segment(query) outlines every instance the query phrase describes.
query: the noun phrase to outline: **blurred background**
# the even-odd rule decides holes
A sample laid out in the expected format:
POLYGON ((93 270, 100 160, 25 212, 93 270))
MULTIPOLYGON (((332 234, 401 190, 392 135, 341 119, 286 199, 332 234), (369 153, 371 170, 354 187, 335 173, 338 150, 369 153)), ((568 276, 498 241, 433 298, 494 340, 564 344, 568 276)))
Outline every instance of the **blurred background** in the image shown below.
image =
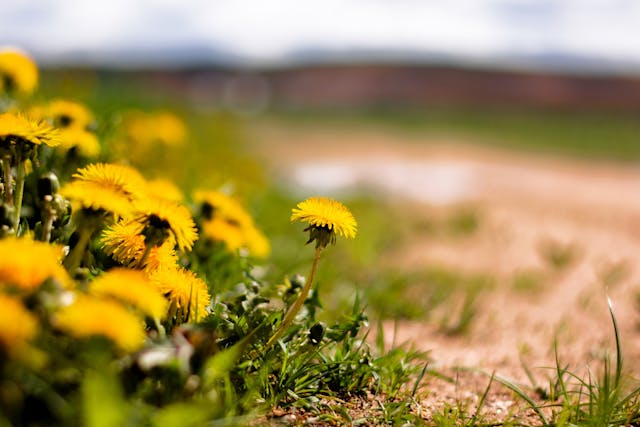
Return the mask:
MULTIPOLYGON (((220 187, 245 199, 273 244, 272 265, 266 273, 275 280, 293 272, 304 273, 311 254, 300 251, 301 231, 288 223, 289 211, 298 199, 317 194, 344 199, 360 222, 360 234, 355 242, 340 242, 321 270, 320 287, 336 297, 329 311, 340 312, 359 292, 375 317, 405 320, 406 335, 416 337, 411 319, 436 348, 439 337, 470 335, 479 347, 492 343, 480 357, 503 357, 494 345, 516 348, 522 341, 520 330, 530 326, 546 352, 553 337, 591 320, 595 331, 607 315, 602 294, 606 285, 632 308, 638 284, 640 119, 640 3, 633 0, 464 0, 438 1, 400 0, 257 1, 91 0, 5 0, 0 10, 0 43, 28 51, 42 68, 40 98, 65 97, 87 102, 107 128, 126 109, 175 111, 190 128, 190 146, 174 156, 158 158, 148 173, 171 178, 185 188, 220 187)), ((621 322, 633 330, 636 320, 632 315, 621 322)), ((460 351, 455 357, 477 357, 460 351)))

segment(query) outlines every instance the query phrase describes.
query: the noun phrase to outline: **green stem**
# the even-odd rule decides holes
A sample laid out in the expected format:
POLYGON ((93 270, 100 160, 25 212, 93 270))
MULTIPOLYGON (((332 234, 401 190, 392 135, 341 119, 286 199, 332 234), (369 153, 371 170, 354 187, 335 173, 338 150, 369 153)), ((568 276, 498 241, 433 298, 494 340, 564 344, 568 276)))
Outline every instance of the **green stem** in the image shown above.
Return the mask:
POLYGON ((322 247, 316 247, 315 255, 309 277, 295 302, 289 309, 283 321, 278 329, 266 344, 264 350, 268 349, 271 345, 277 341, 294 320, 296 315, 302 306, 308 295, 316 273, 322 249, 322 247))
POLYGON ((18 156, 18 162, 16 182, 14 205, 13 220, 13 225, 16 236, 18 233, 18 228, 20 221, 20 217, 22 205, 24 189, 24 185, 26 173, 25 161, 20 158, 22 156, 18 156))
POLYGON ((12 191, 13 191, 11 171, 11 158, 9 154, 7 154, 2 157, 2 165, 4 177, 4 202, 10 205, 13 205, 12 191))
POLYGON ((72 276, 73 276, 78 268, 81 264, 86 248, 89 243, 94 230, 94 227, 84 224, 79 227, 79 237, 78 241, 64 261, 63 265, 72 276))

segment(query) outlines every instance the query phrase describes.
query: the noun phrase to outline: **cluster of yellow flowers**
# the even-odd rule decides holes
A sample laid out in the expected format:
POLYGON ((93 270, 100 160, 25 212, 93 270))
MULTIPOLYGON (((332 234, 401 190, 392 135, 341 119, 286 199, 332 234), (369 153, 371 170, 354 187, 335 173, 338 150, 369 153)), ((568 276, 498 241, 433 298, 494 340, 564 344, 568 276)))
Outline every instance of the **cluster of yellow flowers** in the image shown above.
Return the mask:
MULTIPOLYGON (((102 146, 95 132, 95 118, 89 109, 77 102, 57 99, 44 104, 19 108, 20 102, 37 87, 38 70, 31 59, 17 51, 1 51, 0 56, 0 159, 1 163, 0 244, 0 353, 15 357, 26 354, 37 334, 42 320, 56 330, 77 338, 100 336, 112 341, 121 351, 135 351, 144 345, 149 323, 161 334, 164 326, 202 320, 210 312, 211 296, 206 282, 188 269, 188 254, 195 246, 200 231, 202 240, 222 243, 229 251, 264 259, 270 252, 270 243, 240 202, 223 192, 203 189, 193 192, 192 199, 198 214, 198 224, 184 203, 185 197, 176 185, 164 179, 148 180, 136 169, 123 163, 86 163, 103 155, 102 146), (21 215, 26 175, 38 174, 38 188, 29 200, 37 214, 21 215), (48 169, 79 161, 81 166, 61 188, 48 169), (109 261, 100 268, 92 268, 94 254, 99 251, 109 261)), ((321 251, 339 235, 355 238, 357 224, 349 210, 340 203, 327 198, 310 198, 293 209, 291 220, 308 222, 309 242, 316 241, 316 257, 308 282, 278 331, 268 343, 273 343, 292 320, 309 290, 321 251)), ((124 115, 121 131, 115 132, 131 153, 146 154, 156 145, 180 146, 186 143, 187 134, 185 125, 173 114, 131 112, 124 115)))
MULTIPOLYGON (((39 317, 26 304, 38 294, 46 293, 47 322, 58 330, 77 338, 100 336, 107 338, 123 351, 135 351, 144 344, 149 319, 159 325, 164 321, 184 322, 199 321, 208 314, 211 298, 206 282, 185 267, 186 255, 198 240, 198 227, 207 239, 223 242, 232 253, 244 248, 253 257, 266 257, 270 251, 269 242, 239 203, 229 196, 206 190, 197 190, 192 200, 201 207, 208 202, 210 213, 197 225, 185 203, 185 197, 175 184, 165 179, 148 180, 136 169, 123 163, 98 162, 86 165, 88 161, 105 157, 105 151, 96 132, 96 119, 90 110, 80 102, 58 99, 36 105, 25 101, 38 85, 38 68, 28 56, 16 50, 0 51, 0 194, 0 353, 18 357, 38 335, 39 317), (60 168, 69 164, 83 165, 58 189, 57 178, 48 180, 47 188, 29 200, 40 212, 35 229, 29 224, 22 207, 26 176, 33 172, 44 179, 47 168, 60 168), (90 270, 92 251, 98 250, 111 259, 108 271, 90 270), (67 227, 52 240, 52 226, 67 227), (67 224, 61 220, 72 211, 71 221, 67 224)), ((123 156, 148 154, 157 144, 172 147, 185 145, 188 136, 185 124, 176 116, 168 112, 154 113, 130 112, 123 115, 110 151, 117 153, 124 145, 123 156)))

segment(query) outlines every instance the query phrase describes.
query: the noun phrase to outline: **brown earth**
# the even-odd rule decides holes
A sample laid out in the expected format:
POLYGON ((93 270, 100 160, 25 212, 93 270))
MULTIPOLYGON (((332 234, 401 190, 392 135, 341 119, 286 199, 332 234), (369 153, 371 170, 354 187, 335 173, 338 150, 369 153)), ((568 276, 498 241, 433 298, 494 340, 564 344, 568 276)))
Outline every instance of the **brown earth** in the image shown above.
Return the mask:
MULTIPOLYGON (((291 164, 332 160, 361 165, 369 159, 385 159, 414 164, 422 162, 463 166, 468 173, 466 190, 458 203, 473 207, 481 217, 479 229, 469 237, 462 239, 441 238, 415 239, 386 256, 394 265, 410 270, 421 266, 438 264, 464 272, 488 275, 496 278, 496 287, 482 294, 480 308, 468 334, 454 336, 443 334, 436 323, 409 321, 398 323, 396 342, 409 342, 431 353, 435 368, 452 376, 462 372, 456 385, 430 378, 422 407, 428 412, 440 404, 468 398, 476 400, 489 378, 456 369, 467 367, 512 378, 523 384, 529 384, 521 365, 523 360, 543 385, 553 372, 543 367, 555 366, 553 344, 557 341, 559 358, 581 374, 587 366, 597 366, 605 351, 614 354, 614 336, 607 306, 607 293, 611 299, 620 328, 626 369, 631 373, 640 366, 639 312, 637 304, 640 293, 640 167, 593 160, 587 161, 497 150, 457 141, 424 140, 388 130, 355 128, 336 131, 306 126, 286 127, 262 122, 253 128, 252 138, 258 150, 273 164, 275 171, 291 171, 291 164), (518 289, 514 284, 519 278, 533 289, 518 289), (551 257, 566 257, 554 263, 551 257)), ((498 414, 507 412, 515 399, 502 389, 491 394, 488 407, 498 414)), ((450 205, 432 206, 417 203, 397 194, 391 200, 411 207, 416 214, 452 209, 450 205)), ((387 337, 392 338, 394 325, 389 323, 387 337)))

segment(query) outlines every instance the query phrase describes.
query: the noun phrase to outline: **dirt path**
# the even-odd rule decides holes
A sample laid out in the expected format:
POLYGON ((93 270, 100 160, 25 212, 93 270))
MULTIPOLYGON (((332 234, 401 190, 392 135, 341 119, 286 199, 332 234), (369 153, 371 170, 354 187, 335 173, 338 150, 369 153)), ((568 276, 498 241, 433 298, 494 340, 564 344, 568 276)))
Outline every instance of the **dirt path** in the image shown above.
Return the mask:
MULTIPOLYGON (((508 152, 468 145, 461 142, 423 140, 398 133, 361 129, 333 131, 303 127, 288 128, 264 124, 253 129, 256 147, 286 178, 319 191, 334 193, 355 185, 381 190, 403 202, 427 211, 458 204, 472 205, 481 214, 481 226, 471 238, 415 240, 389 258, 406 270, 436 263, 465 272, 487 274, 497 278, 497 288, 482 297, 481 309, 468 335, 453 337, 443 335, 436 326, 417 322, 405 322, 399 325, 397 341, 409 340, 429 351, 440 367, 463 366, 478 367, 522 380, 521 357, 532 367, 553 365, 553 342, 557 338, 560 357, 577 369, 613 348, 613 334, 606 303, 606 288, 614 304, 621 330, 627 369, 640 366, 639 311, 637 302, 640 291, 640 167, 552 158, 530 154, 508 152), (535 288, 528 291, 515 289, 518 280, 535 288)), ((540 369, 539 374, 543 378, 548 372, 540 369)))

